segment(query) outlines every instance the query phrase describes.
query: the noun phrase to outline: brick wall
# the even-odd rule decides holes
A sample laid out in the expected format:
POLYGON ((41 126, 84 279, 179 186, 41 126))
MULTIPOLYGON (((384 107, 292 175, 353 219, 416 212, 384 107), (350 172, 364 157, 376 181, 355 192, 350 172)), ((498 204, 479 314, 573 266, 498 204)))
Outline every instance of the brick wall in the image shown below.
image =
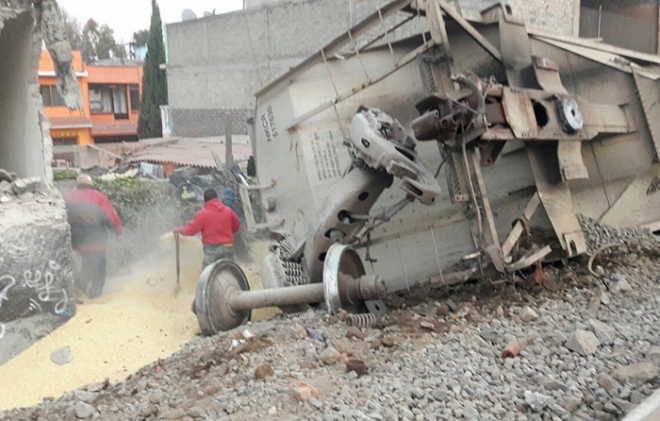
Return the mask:
MULTIPOLYGON (((319 48, 390 0, 248 0, 247 10, 167 25, 169 59, 167 72, 170 106, 172 113, 174 135, 224 135, 223 115, 228 113, 236 116, 235 130, 245 130, 245 120, 254 110, 254 94, 262 87, 319 49, 319 48)), ((574 0, 509 0, 510 4, 525 14, 529 26, 548 30, 558 34, 571 35, 573 30, 574 0)), ((461 9, 467 12, 481 10, 496 2, 493 0, 460 0, 461 9)))

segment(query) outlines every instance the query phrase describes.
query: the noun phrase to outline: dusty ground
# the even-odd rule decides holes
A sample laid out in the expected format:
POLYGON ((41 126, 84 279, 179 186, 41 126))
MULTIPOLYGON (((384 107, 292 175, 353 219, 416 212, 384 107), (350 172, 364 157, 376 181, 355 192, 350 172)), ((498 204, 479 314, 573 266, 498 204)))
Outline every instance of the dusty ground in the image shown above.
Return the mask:
MULTIPOLYGON (((173 292, 176 282, 174 258, 174 246, 171 238, 163 238, 158 258, 146 264, 137 264, 121 276, 108 279, 104 293, 99 299, 90 300, 83 296, 76 315, 65 324, 0 367, 0 409, 36 404, 46 397, 59 397, 64 393, 89 383, 102 381, 107 378, 114 382, 121 381, 141 367, 157 359, 169 357, 199 333, 197 320, 190 308, 201 266, 202 254, 200 242, 194 238, 182 238, 182 250, 181 293, 175 298, 173 292), (73 360, 67 364, 58 365, 51 361, 51 353, 68 346, 73 360)), ((264 243, 253 244, 254 264, 243 266, 253 288, 261 288, 259 273, 261 258, 267 250, 264 243)), ((264 310, 253 315, 257 319, 272 315, 273 310, 264 310)))
POLYGON ((598 258, 595 277, 578 261, 566 267, 546 267, 543 276, 519 276, 515 284, 476 283, 452 289, 420 290, 391 299, 392 313, 375 327, 349 328, 341 318, 312 312, 294 319, 281 319, 255 323, 209 338, 195 338, 173 356, 144 366, 123 382, 98 382, 30 408, 1 412, 0 419, 21 420, 70 420, 94 418, 104 420, 178 419, 183 420, 461 420, 618 420, 660 386, 660 267, 658 242, 649 238, 639 243, 628 241, 626 246, 598 258), (359 358, 367 365, 366 375, 359 377, 345 368, 349 358, 359 358), (515 340, 523 346, 517 358, 502 359, 502 350, 515 340))

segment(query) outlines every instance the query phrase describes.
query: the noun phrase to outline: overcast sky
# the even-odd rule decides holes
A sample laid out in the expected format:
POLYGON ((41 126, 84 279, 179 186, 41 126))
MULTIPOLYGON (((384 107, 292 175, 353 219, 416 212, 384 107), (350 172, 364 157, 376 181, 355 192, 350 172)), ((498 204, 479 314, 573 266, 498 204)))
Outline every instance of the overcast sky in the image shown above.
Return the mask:
MULTIPOLYGON (((130 42, 133 32, 143 29, 149 29, 151 14, 151 0, 57 0, 61 7, 80 21, 82 26, 91 17, 100 24, 107 23, 114 31, 116 41, 130 42)), ((217 14, 241 9, 243 5, 243 0, 157 0, 160 10, 163 23, 169 23, 181 21, 182 11, 187 8, 191 9, 200 18, 205 10, 211 12, 215 9, 217 14)))

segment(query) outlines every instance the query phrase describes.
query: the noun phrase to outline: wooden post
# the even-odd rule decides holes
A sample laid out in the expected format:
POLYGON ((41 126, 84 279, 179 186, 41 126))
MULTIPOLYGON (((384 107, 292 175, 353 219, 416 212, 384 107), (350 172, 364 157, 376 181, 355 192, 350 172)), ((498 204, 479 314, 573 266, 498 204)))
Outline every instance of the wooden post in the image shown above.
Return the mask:
POLYGON ((231 116, 227 116, 225 124, 225 164, 227 168, 231 168, 233 165, 233 153, 232 148, 233 150, 232 139, 232 123, 231 116))

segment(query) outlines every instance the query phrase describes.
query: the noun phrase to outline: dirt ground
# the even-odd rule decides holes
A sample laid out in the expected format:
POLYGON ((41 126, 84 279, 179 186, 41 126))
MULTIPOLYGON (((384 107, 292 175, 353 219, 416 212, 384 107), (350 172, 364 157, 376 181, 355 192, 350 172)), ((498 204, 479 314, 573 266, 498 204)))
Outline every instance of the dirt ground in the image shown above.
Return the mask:
MULTIPOLYGON (((181 293, 175 298, 173 292, 176 281, 173 237, 164 237, 161 241, 158 257, 147 263, 136 264, 119 276, 108 279, 102 297, 91 301, 82 294, 77 313, 71 320, 0 367, 0 409, 33 405, 48 397, 58 397, 83 385, 108 379, 113 382, 121 381, 141 367, 155 360, 169 357, 199 333, 197 319, 191 311, 191 305, 201 268, 202 254, 201 245, 198 238, 181 238, 181 293), (51 353, 66 347, 70 348, 73 361, 60 366, 51 361, 51 353)), ((266 250, 266 243, 254 243, 252 247, 254 264, 242 265, 253 288, 261 288, 260 265, 266 250)), ((258 320, 276 313, 272 308, 254 312, 253 319, 258 320)))

